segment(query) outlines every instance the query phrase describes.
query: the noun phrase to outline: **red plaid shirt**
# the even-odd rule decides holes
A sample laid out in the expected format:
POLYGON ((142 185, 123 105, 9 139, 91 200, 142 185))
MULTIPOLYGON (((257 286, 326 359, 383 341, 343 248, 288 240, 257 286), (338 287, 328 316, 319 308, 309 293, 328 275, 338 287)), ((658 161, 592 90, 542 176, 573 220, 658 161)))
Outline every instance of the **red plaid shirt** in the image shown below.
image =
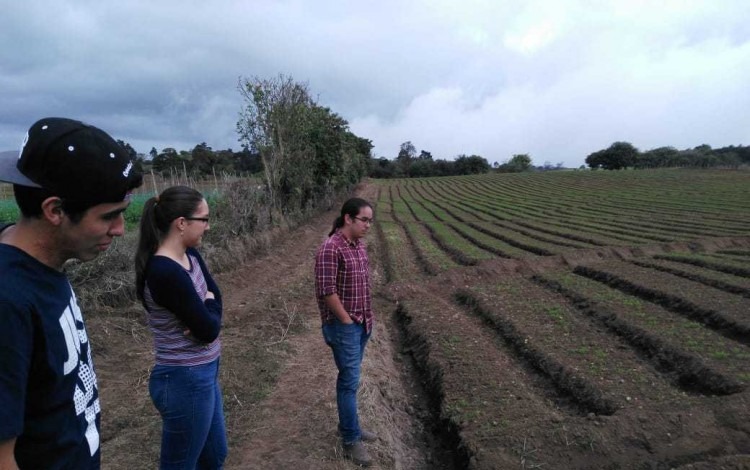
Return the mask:
POLYGON ((336 316, 327 306, 324 299, 328 295, 336 293, 341 301, 345 310, 355 322, 365 325, 366 332, 371 333, 373 318, 369 285, 369 262, 365 244, 358 240, 353 242, 346 239, 340 231, 337 231, 322 244, 317 253, 315 267, 315 286, 321 318, 324 324, 332 322, 336 316))

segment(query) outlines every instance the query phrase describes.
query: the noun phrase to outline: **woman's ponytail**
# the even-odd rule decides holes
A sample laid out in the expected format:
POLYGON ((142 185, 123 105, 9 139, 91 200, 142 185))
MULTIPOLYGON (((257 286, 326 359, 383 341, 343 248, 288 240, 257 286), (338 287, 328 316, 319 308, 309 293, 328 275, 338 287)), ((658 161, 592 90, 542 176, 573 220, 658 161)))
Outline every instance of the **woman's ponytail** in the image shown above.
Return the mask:
POLYGON ((345 224, 345 215, 349 215, 351 219, 357 217, 360 211, 364 207, 372 207, 366 200, 359 198, 351 198, 344 203, 342 207, 340 216, 336 218, 333 224, 332 229, 328 236, 332 235, 345 224))

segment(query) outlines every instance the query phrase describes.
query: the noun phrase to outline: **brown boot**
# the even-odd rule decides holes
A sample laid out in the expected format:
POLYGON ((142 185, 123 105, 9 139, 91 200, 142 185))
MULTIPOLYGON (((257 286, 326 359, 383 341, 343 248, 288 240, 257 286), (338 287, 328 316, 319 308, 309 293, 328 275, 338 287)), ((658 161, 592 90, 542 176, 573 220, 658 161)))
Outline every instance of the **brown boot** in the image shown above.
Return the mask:
POLYGON ((351 460, 356 464, 365 467, 371 466, 373 462, 369 454, 361 440, 352 444, 343 444, 343 451, 344 457, 351 460))
POLYGON ((361 428, 360 434, 361 440, 365 442, 373 442, 377 440, 378 439, 378 435, 376 433, 362 429, 361 428))

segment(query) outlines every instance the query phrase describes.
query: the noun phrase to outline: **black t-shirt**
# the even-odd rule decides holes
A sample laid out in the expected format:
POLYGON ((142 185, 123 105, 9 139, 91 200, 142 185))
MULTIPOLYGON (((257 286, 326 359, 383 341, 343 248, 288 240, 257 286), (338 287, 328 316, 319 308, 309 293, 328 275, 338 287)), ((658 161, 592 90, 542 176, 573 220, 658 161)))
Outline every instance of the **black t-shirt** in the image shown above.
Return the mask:
POLYGON ((0 244, 0 441, 16 438, 15 457, 20 469, 98 469, 100 465, 99 439, 100 431, 100 405, 90 346, 82 316, 72 289, 65 275, 41 263, 21 250, 6 244, 0 244))

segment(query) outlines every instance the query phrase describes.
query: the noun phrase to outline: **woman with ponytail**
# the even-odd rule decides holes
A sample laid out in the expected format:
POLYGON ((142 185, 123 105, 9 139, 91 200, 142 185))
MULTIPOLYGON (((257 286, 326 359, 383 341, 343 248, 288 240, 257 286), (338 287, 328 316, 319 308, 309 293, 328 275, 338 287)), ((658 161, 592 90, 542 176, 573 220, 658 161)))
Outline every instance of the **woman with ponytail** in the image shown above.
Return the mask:
POLYGON ((150 396, 163 421, 160 462, 160 469, 221 469, 227 454, 227 445, 221 393, 218 380, 221 345, 219 337, 222 315, 221 294, 196 247, 200 245, 203 235, 209 228, 209 206, 199 191, 183 186, 174 186, 145 202, 140 225, 140 236, 135 259, 137 294, 146 311, 150 328, 153 334, 156 364, 152 370, 149 382, 150 396))

